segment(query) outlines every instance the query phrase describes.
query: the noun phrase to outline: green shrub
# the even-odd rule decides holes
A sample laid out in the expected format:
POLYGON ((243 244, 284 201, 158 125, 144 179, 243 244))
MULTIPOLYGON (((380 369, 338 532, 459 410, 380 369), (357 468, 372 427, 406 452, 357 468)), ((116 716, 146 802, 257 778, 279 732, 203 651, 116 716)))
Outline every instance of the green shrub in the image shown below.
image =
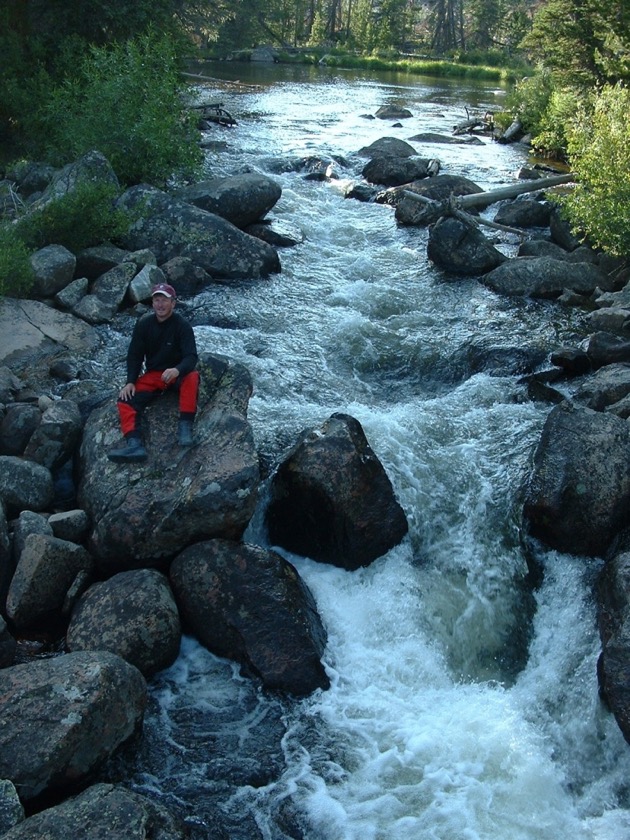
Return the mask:
POLYGON ((546 109, 539 119, 539 131, 532 139, 532 146, 539 155, 560 160, 566 159, 568 142, 567 133, 568 128, 574 118, 579 106, 579 99, 575 90, 552 90, 546 109))
POLYGON ((26 296, 30 290, 34 281, 34 273, 30 261, 31 252, 25 244, 16 234, 14 227, 8 224, 0 225, 0 296, 6 296, 17 297, 26 296))
POLYGON ((594 97, 592 108, 584 108, 568 126, 568 151, 571 168, 577 177, 577 185, 574 191, 560 200, 574 229, 586 231, 590 241, 613 255, 628 257, 630 253, 630 137, 628 118, 630 111, 630 91, 620 84, 606 87, 594 97))
POLYGON ((181 83, 175 48, 170 38, 149 34, 111 47, 92 48, 89 54, 80 60, 75 76, 50 92, 44 112, 47 158, 56 165, 62 165, 93 149, 98 149, 107 157, 121 182, 127 185, 145 182, 161 186, 173 175, 185 176, 194 174, 203 159, 193 118, 184 108, 184 87, 181 83))
POLYGON ((506 97, 505 104, 505 110, 511 117, 508 123, 515 119, 520 121, 525 131, 535 136, 541 132, 544 117, 554 90, 553 78, 549 72, 542 70, 518 82, 506 97))
POLYGON ((130 224, 130 219, 124 211, 115 207, 114 202, 118 195, 118 189, 110 184, 86 181, 79 184, 69 193, 52 201, 40 208, 32 210, 20 218, 14 226, 16 235, 27 248, 34 250, 53 243, 64 246, 74 253, 107 240, 115 240, 127 230, 130 224))

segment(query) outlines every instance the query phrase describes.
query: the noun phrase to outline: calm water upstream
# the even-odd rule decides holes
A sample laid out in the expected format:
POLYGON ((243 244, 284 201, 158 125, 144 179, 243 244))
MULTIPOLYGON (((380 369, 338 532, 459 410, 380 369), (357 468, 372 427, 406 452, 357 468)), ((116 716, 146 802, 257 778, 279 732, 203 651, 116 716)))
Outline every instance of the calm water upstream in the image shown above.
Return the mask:
MULTIPOLYGON (((237 358, 251 370, 255 386, 249 414, 260 450, 272 464, 300 431, 341 410, 358 418, 391 479, 411 528, 403 543, 363 571, 349 572, 286 554, 311 588, 330 638, 324 659, 332 682, 330 690, 296 702, 265 696, 230 663, 216 658, 186 637, 178 663, 154 680, 142 754, 127 781, 188 815, 195 837, 258 840, 624 840, 630 837, 630 748, 598 699, 596 666, 599 644, 590 589, 596 564, 554 552, 540 552, 546 579, 531 598, 522 585, 527 567, 519 539, 520 492, 549 406, 528 401, 518 379, 529 359, 583 334, 582 315, 551 303, 499 298, 474 279, 447 279, 426 260, 426 230, 397 228, 391 208, 344 199, 344 189, 361 171, 357 150, 384 135, 407 139, 420 132, 450 133, 467 108, 497 108, 504 92, 492 87, 389 75, 369 77, 337 70, 262 68, 224 64, 203 67, 204 74, 259 86, 207 85, 202 98, 221 102, 238 119, 238 127, 211 132, 227 149, 208 155, 208 174, 231 174, 249 167, 264 172, 267 156, 338 155, 338 181, 315 183, 295 173, 275 175, 284 192, 271 216, 302 231, 304 244, 281 251, 282 273, 261 281, 213 287, 190 306, 212 311, 211 323, 195 327, 200 347, 237 358), (414 114, 400 127, 363 117, 389 102, 404 105, 414 114)), ((440 158, 443 172, 465 175, 486 188, 512 182, 525 159, 522 150, 488 142, 481 146, 418 146, 421 156, 440 158)), ((259 513, 245 535, 248 541, 267 545, 259 513)))

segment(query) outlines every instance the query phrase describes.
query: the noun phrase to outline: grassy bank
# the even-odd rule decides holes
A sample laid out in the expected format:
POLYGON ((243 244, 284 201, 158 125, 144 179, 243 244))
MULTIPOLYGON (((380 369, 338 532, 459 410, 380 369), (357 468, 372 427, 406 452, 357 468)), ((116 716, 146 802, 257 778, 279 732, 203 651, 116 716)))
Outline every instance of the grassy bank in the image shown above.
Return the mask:
MULTIPOLYGON (((501 83, 512 83, 534 71, 525 64, 516 62, 507 67, 505 56, 486 54, 477 55, 473 54, 441 59, 420 56, 382 55, 365 55, 337 50, 326 51, 320 48, 276 52, 278 63, 305 64, 315 65, 322 63, 329 67, 374 71, 387 71, 422 76, 476 79, 501 83)), ((233 60, 250 60, 251 51, 242 50, 231 54, 233 60)), ((208 55, 207 58, 220 58, 216 55, 208 55)))

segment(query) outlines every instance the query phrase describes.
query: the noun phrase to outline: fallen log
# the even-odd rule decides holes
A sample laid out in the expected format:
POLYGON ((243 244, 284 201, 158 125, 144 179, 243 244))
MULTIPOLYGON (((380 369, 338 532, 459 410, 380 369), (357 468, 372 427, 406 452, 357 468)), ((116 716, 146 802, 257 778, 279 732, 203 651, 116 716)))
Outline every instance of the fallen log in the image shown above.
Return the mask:
POLYGON ((522 125, 520 121, 516 120, 511 123, 511 124, 500 137, 497 138, 497 142, 503 144, 507 144, 512 142, 519 138, 523 133, 522 125))
POLYGON ((525 181, 488 191, 459 196, 451 195, 447 201, 436 201, 409 190, 404 190, 403 195, 407 198, 425 205, 425 211, 416 223, 432 224, 442 216, 473 207, 486 207, 498 201, 517 197, 522 194, 541 190, 575 181, 575 177, 571 172, 563 175, 552 176, 531 181, 525 181))

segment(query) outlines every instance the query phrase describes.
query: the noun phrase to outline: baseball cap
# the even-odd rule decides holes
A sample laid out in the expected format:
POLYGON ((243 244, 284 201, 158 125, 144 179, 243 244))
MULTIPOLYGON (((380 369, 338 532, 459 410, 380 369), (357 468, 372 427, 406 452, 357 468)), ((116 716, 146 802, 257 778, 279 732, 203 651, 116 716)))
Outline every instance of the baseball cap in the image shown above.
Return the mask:
POLYGON ((171 298, 176 299, 176 292, 174 288, 168 284, 162 283, 154 286, 151 295, 153 296, 159 294, 166 296, 167 298, 171 298))

